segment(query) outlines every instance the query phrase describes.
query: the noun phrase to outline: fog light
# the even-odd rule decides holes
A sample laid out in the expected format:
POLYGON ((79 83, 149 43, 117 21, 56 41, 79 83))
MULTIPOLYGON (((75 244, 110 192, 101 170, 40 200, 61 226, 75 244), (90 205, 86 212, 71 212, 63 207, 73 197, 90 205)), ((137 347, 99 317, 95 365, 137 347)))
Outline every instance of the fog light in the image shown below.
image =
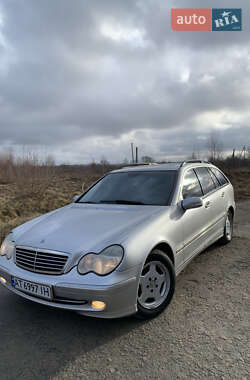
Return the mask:
POLYGON ((92 308, 99 310, 104 310, 106 306, 106 304, 104 302, 100 301, 92 301, 91 304, 92 308))
POLYGON ((7 280, 3 277, 0 277, 0 282, 1 280, 2 284, 6 284, 7 280))

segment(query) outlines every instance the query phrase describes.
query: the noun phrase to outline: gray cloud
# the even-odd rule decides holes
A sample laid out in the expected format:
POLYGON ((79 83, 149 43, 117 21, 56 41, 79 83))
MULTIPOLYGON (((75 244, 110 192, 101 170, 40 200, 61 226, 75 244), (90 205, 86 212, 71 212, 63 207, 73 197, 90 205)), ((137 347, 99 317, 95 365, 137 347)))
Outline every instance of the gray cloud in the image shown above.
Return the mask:
MULTIPOLYGON (((230 140, 237 138, 238 145, 245 144, 249 133, 250 68, 249 27, 243 23, 244 32, 172 32, 170 26, 170 8, 175 7, 200 7, 200 1, 172 1, 167 3, 161 0, 125 1, 120 0, 104 1, 60 0, 35 2, 31 0, 11 0, 4 2, 0 1, 0 47, 0 148, 9 145, 47 146, 49 150, 53 149, 59 161, 65 159, 75 162, 103 155, 113 160, 123 159, 128 153, 129 144, 132 138, 141 145, 141 150, 160 157, 181 152, 190 153, 193 149, 193 141, 200 135, 204 139, 212 128, 223 132, 231 138, 224 141, 224 149, 231 149, 230 140), (171 143, 162 144, 164 138, 171 143)), ((244 23, 249 12, 245 7, 245 2, 241 1, 236 5, 243 8, 244 23)), ((220 2, 220 7, 235 7, 235 3, 230 0, 220 2)), ((208 1, 205 7, 218 7, 217 1, 208 1)))

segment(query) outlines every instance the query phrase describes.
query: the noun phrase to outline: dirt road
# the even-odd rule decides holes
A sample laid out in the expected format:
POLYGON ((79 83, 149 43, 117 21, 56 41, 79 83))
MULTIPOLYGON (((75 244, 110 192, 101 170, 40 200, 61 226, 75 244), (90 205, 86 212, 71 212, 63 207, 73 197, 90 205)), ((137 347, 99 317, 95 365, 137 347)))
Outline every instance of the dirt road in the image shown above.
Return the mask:
POLYGON ((169 308, 159 317, 151 321, 142 323, 131 318, 116 320, 103 320, 84 318, 72 313, 54 310, 24 300, 0 287, 0 380, 11 379, 61 379, 184 379, 192 380, 211 379, 238 379, 245 380, 250 379, 250 220, 250 201, 238 203, 234 237, 230 244, 222 247, 216 244, 197 257, 178 278, 175 296, 169 308))

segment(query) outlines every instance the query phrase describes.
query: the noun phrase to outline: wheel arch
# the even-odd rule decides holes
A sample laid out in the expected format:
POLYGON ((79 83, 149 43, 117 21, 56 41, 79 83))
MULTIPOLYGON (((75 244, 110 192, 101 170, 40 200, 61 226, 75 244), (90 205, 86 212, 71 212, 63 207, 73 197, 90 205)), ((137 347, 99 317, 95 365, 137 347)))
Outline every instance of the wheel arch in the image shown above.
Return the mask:
POLYGON ((175 259, 173 251, 170 245, 166 242, 163 242, 159 243, 155 246, 153 248, 150 253, 154 250, 157 249, 161 250, 162 252, 168 256, 171 261, 174 267, 175 265, 175 259))
POLYGON ((230 206, 228 210, 229 211, 232 213, 233 219, 234 217, 234 215, 235 211, 233 207, 234 206, 230 206))
MULTIPOLYGON (((167 296, 163 303, 158 306, 158 311, 157 309, 153 315, 152 311, 148 311, 139 304, 138 297, 137 298, 136 307, 137 311, 136 316, 139 319, 146 319, 153 318, 155 317, 165 309, 171 301, 172 298, 174 293, 175 285, 176 279, 175 281, 176 275, 174 265, 175 260, 174 259, 174 252, 171 247, 168 243, 163 241, 158 243, 152 248, 145 261, 143 265, 144 268, 144 266, 146 261, 150 256, 150 254, 152 254, 154 250, 158 250, 162 252, 162 256, 166 256, 170 260, 167 260, 169 266, 170 262, 172 263, 171 267, 169 267, 169 272, 171 277, 170 286, 167 296)), ((140 284, 140 278, 138 278, 137 295, 138 295, 139 288, 140 284)))

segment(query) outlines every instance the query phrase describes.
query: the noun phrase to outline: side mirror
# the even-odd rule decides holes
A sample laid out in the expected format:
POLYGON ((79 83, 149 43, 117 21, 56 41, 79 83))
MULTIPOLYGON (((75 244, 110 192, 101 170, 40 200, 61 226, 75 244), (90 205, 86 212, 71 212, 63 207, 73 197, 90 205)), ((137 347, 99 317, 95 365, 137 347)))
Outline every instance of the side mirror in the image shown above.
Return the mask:
POLYGON ((73 203, 77 201, 76 200, 81 196, 79 195, 75 195, 73 198, 73 203))
POLYGON ((203 200, 199 197, 190 197, 192 198, 187 198, 182 201, 181 204, 183 209, 185 210, 198 208, 203 206, 203 200))

